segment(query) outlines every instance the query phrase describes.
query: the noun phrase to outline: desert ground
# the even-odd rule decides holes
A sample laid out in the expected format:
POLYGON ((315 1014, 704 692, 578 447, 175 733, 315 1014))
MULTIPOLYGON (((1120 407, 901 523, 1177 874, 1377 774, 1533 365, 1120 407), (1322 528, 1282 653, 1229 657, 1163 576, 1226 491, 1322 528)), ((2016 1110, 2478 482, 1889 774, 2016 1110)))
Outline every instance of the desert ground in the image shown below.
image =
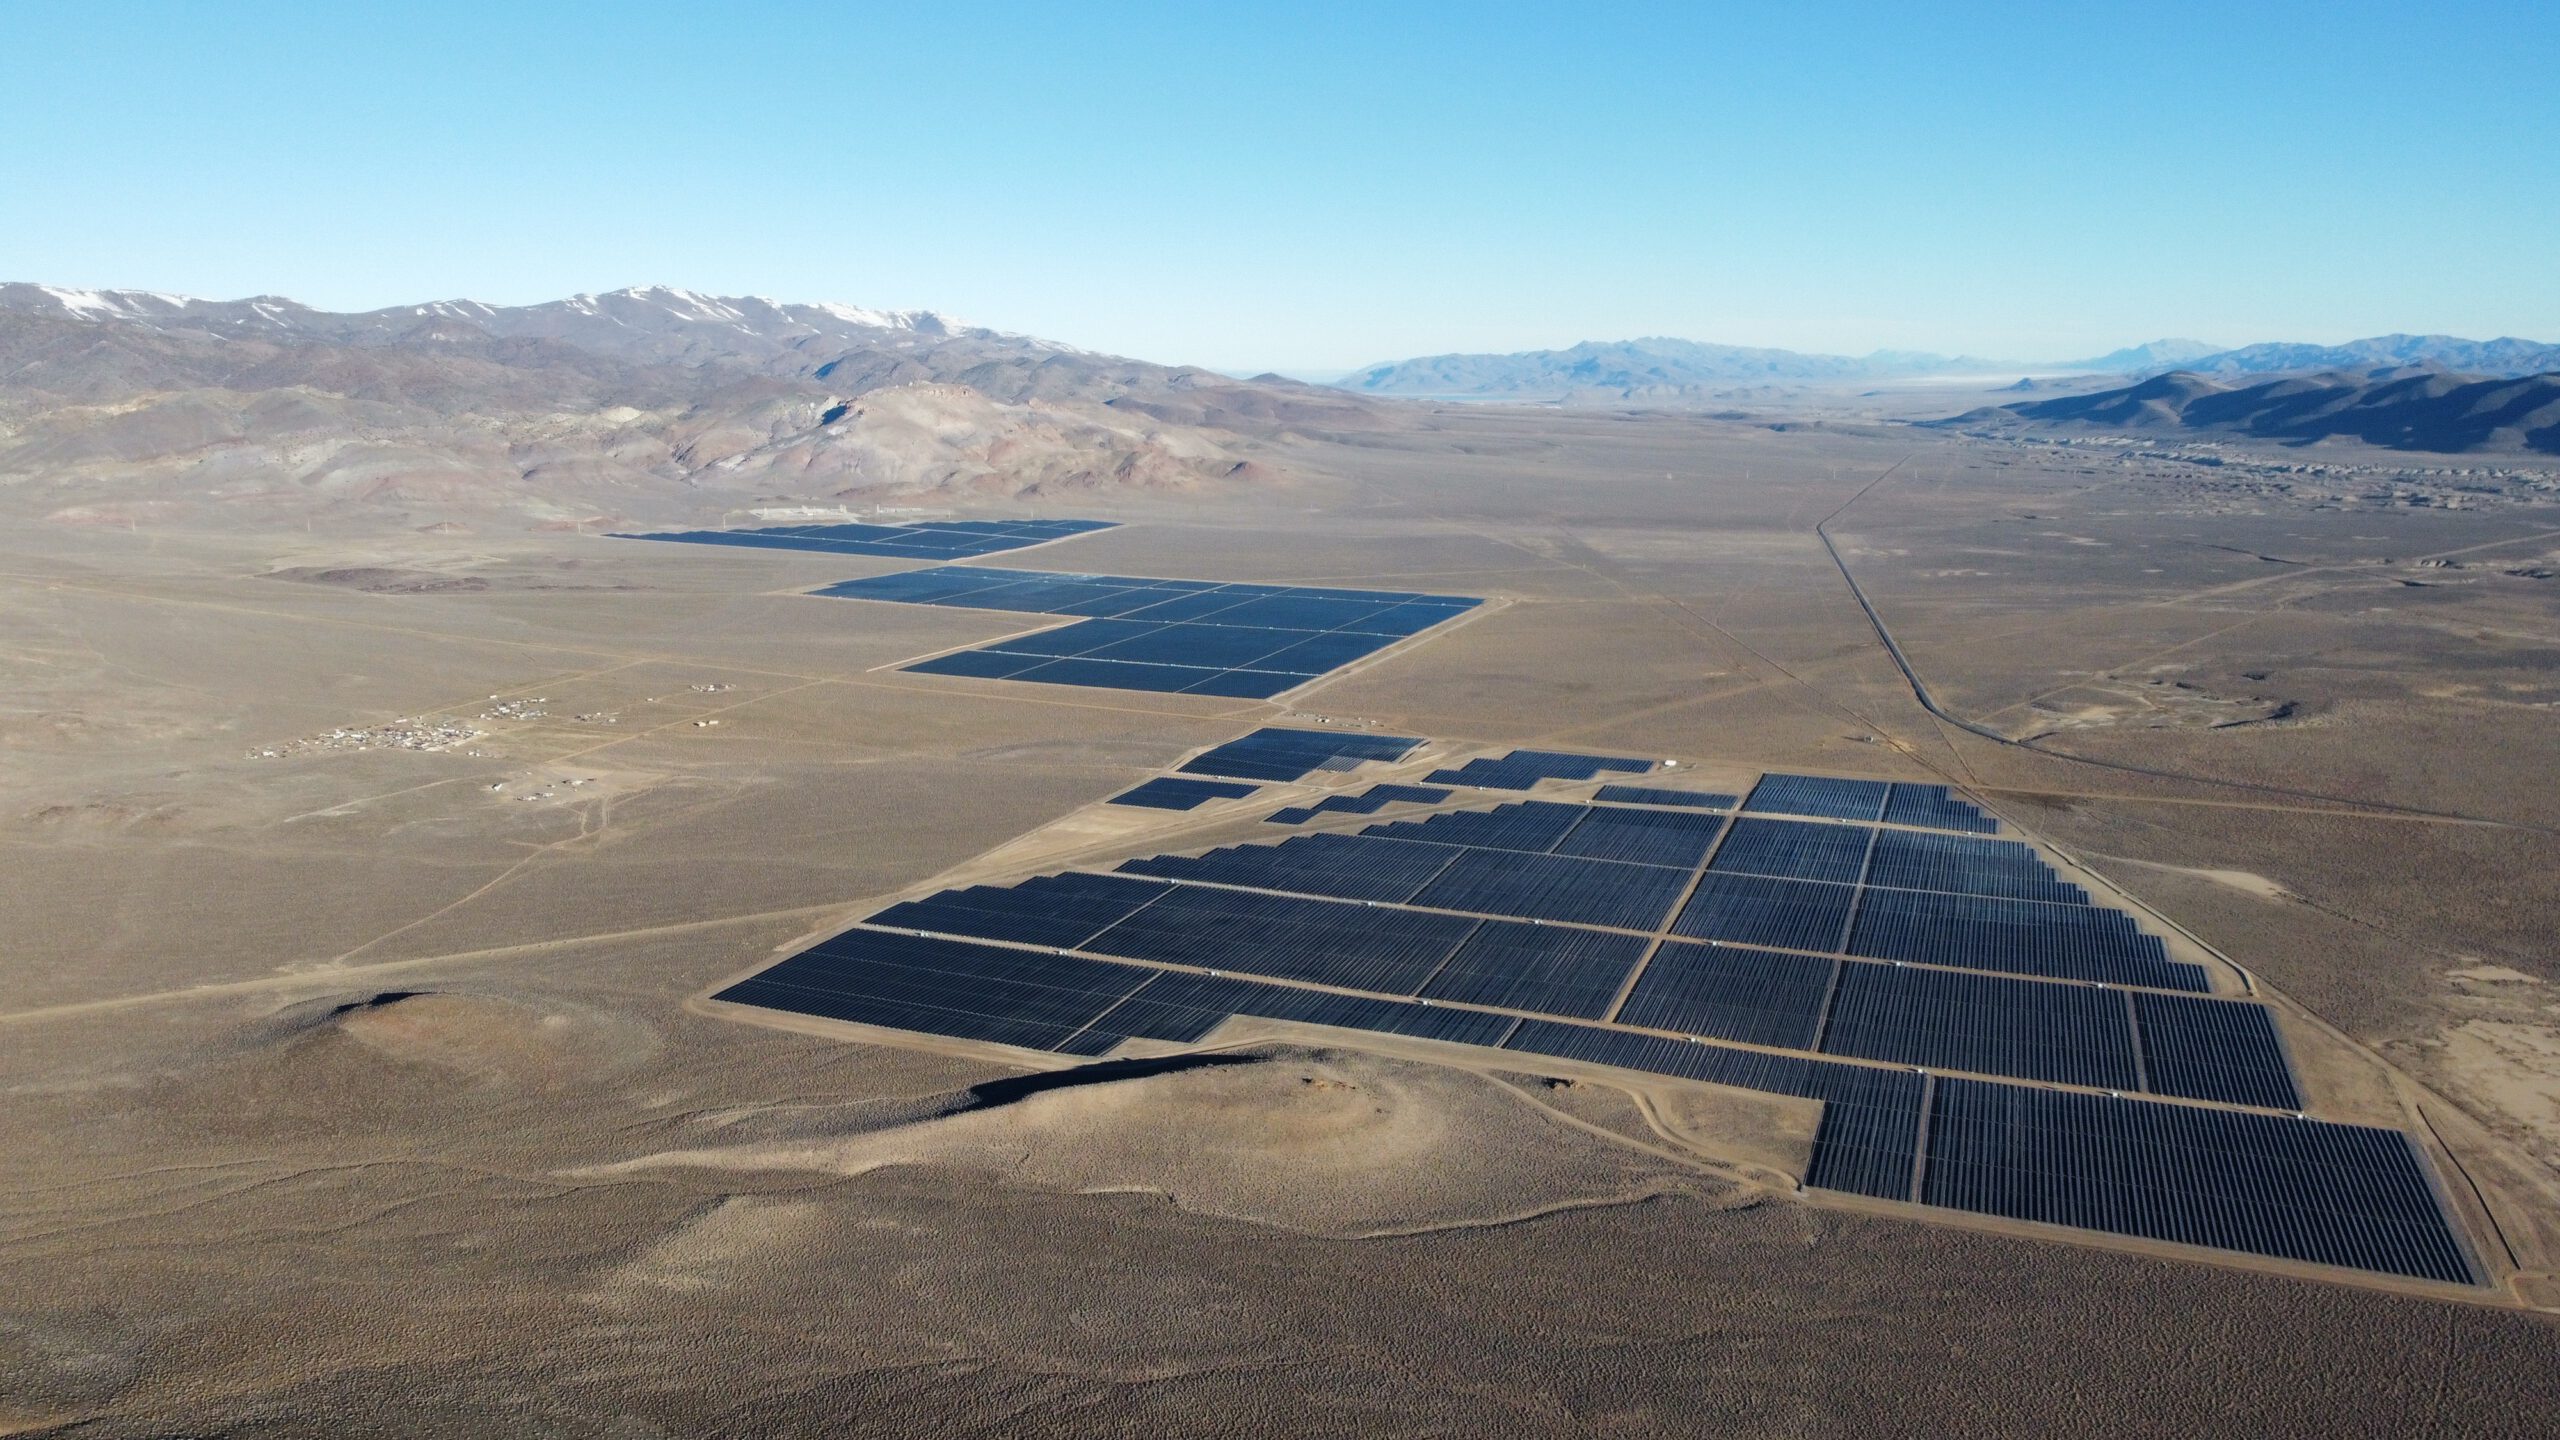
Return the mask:
POLYGON ((2560 786, 2560 515, 2545 471, 2343 449, 2302 456, 2001 442, 1891 423, 1896 408, 1952 413, 1936 396, 1805 405, 1797 423, 1542 407, 1410 406, 1394 424, 1261 437, 1239 479, 1041 503, 1123 526, 986 564, 1482 594, 1501 606, 1277 704, 935 679, 895 662, 1017 629, 1019 617, 806 596, 891 563, 611 539, 601 530, 718 522, 724 502, 635 495, 627 512, 547 522, 422 493, 316 505, 82 510, 0 495, 0 1087, 0 1434, 1187 1434, 1292 1435, 2037 1434, 2093 1420, 2127 1433, 2548 1434, 2560 1395, 2560 786), (2469 1300, 1808 1202, 1760 1180, 1807 1118, 1286 1033, 1222 1046, 1213 1063, 1043 1076, 978 1055, 733 1022, 692 1003, 723 978, 1056 827, 1192 751, 1292 713, 1362 721, 1456 745, 1565 747, 1955 784, 2279 996, 2290 1028, 2383 1075, 2457 1163, 2503 1280, 2469 1300))

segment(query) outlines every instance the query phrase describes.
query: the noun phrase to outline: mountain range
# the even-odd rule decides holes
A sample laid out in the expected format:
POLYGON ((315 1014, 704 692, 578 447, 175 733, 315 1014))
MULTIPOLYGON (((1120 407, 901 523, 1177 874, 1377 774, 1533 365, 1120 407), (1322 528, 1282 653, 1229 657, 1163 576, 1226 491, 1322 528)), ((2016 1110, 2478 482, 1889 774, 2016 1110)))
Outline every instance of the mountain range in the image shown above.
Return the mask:
POLYGON ((1586 397, 1673 401, 1743 384, 1882 381, 1902 378, 2037 372, 2078 372, 2140 376, 2182 370, 2224 375, 2254 375, 2379 366, 2421 366, 2476 375, 2510 377, 2560 370, 2560 346, 2510 338, 2489 341, 2393 334, 2331 346, 2263 343, 2229 350, 2191 339, 2161 339, 2078 360, 2031 362, 1884 350, 1856 357, 1653 338, 1504 354, 1447 354, 1376 364, 1334 382, 1347 390, 1380 395, 1506 398, 1586 397))
POLYGON ((65 517, 131 521, 142 506, 193 505, 516 513, 550 523, 688 513, 776 497, 868 502, 916 497, 1021 499, 1100 488, 1186 488, 1257 473, 1246 451, 1252 438, 1367 415, 1367 401, 1272 376, 1251 380, 1091 353, 922 311, 891 312, 642 287, 513 308, 455 300, 345 314, 271 297, 212 302, 150 292, 0 284, 0 492, 65 517))
POLYGON ((1663 395, 1698 386, 1808 379, 1857 379, 1937 373, 1969 366, 1994 369, 1994 362, 1909 352, 1879 351, 1859 358, 1656 337, 1614 342, 1585 342, 1566 349, 1502 354, 1446 354, 1374 365, 1335 382, 1343 388, 1374 394, 1519 396, 1606 392, 1633 398, 1663 395))
POLYGON ((2439 453, 2533 451, 2560 454, 2560 374, 2482 378, 2387 366, 2368 372, 2326 372, 2239 383, 2182 370, 2113 390, 1978 410, 1935 425, 1973 430, 2021 427, 2070 430, 2195 432, 2298 443, 2341 438, 2394 449, 2439 453))

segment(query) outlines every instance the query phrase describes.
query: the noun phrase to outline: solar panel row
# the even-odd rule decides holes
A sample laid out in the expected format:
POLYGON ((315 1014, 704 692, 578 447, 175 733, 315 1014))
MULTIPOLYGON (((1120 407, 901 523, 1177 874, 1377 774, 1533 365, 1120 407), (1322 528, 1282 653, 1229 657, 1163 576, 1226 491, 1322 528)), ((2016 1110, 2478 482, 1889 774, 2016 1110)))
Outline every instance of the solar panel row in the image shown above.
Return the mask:
POLYGON ((1114 527, 1110 521, 1020 521, 939 521, 892 525, 862 524, 800 525, 736 531, 689 531, 618 535, 613 537, 898 558, 955 559, 1002 552, 1114 527))
POLYGON ((1297 781, 1318 770, 1345 771, 1367 762, 1400 760, 1425 743, 1417 738, 1370 734, 1266 727, 1208 750, 1180 767, 1186 773, 1265 781, 1297 781))
POLYGON ((1976 806, 1955 796, 1947 786, 1774 773, 1764 775, 1743 806, 1749 811, 1888 823, 1971 833, 1992 833, 1998 826, 1976 806))
POLYGON ((2122 1090, 2141 1089, 2124 993, 2095 986, 2070 985, 1886 965, 1845 965, 1821 1045, 1827 1053, 1908 1064, 2122 1090))
POLYGON ((2210 1101, 2299 1110, 2302 1101, 2270 1010, 2262 1005, 2137 991, 2131 996, 2149 1089, 2161 1093, 2210 1101))
POLYGON ((856 928, 723 990, 712 998, 882 1027, 1045 1050, 1056 1050, 1143 983, 1146 972, 1124 965, 1031 951, 856 928))
POLYGON ((1070 949, 1081 948, 1093 936, 1166 893, 1168 887, 1156 882, 1114 876, 1071 873, 1027 880, 1011 886, 980 886, 948 891, 891 906, 870 917, 866 923, 877 926, 1070 949))
POLYGON ((1289 838, 1277 845, 1229 846, 1195 857, 1163 855, 1130 860, 1117 867, 1120 873, 1370 901, 1404 903, 1462 853, 1454 848, 1356 836, 1320 833, 1289 838))
POLYGON ((1705 858, 1724 822, 1721 816, 1680 811, 1594 806, 1552 847, 1555 854, 1691 869, 1705 858))
POLYGON ((2089 903, 2084 888, 2064 881, 2030 846, 2013 841, 1886 829, 1878 831, 1866 877, 1870 885, 2074 904, 2089 903))
POLYGON ((1752 812, 1787 814, 1873 822, 1881 816, 1891 786, 1886 782, 1777 773, 1764 774, 1742 806, 1752 812))
MULTIPOLYGON (((1931 1112, 1920 1196, 1926 1203, 1989 1214, 2456 1282, 2475 1278, 2406 1136, 2394 1131, 1942 1077, 1928 1083, 1931 1112)), ((1505 1042, 1507 1049, 1824 1100, 1806 1184, 1891 1199, 1912 1198, 1923 1078, 1910 1072, 1776 1056, 1530 1019, 1505 1042)))
POLYGON ((1188 811, 1212 800, 1250 796, 1260 788, 1251 784, 1172 777, 1159 777, 1145 782, 1111 799, 1108 803, 1136 807, 1188 811))
POLYGON ((903 668, 919 673, 1238 698, 1267 698, 1441 623, 1482 602, 1468 597, 962 567, 940 567, 839 583, 815 592, 830 597, 1086 617, 1082 622, 931 658, 903 668))
POLYGON ((1485 811, 1453 811, 1412 821, 1387 822, 1363 828, 1362 835, 1468 847, 1546 853, 1584 818, 1582 807, 1551 802, 1530 801, 1504 804, 1485 811))
POLYGON ((1449 798, 1451 791, 1430 787, 1380 783, 1357 795, 1328 796, 1312 805, 1283 808, 1264 818, 1271 823, 1302 824, 1322 813, 1375 814, 1391 803, 1436 804, 1449 798))
POLYGON ((1571 857, 1461 848, 1435 878, 1412 897, 1413 904, 1451 910, 1639 930, 1656 928, 1688 883, 1687 872, 1677 869, 1571 857))
POLYGON ((973 566, 942 566, 853 580, 825 587, 815 593, 836 597, 1024 613, 1136 619, 1148 624, 1199 623, 1258 629, 1347 630, 1393 636, 1415 633, 1482 602, 1477 598, 1250 583, 1007 569, 973 566))
POLYGON ((1857 893, 1852 885, 1722 873, 1712 868, 1703 876, 1671 927, 1674 933, 1691 939, 1716 940, 1793 949, 1837 951, 1857 893))
POLYGON ((1096 1047, 1083 1053, 1101 1053, 1130 1037, 1186 1043, 1199 1040, 1231 1016, 1242 1015, 1395 1034, 1497 1048, 1520 1023, 1517 1017, 1408 1001, 1370 999, 1187 973, 1158 972, 1142 989, 1097 1019, 1077 1043, 1096 1047))
POLYGON ((1420 992, 1428 998, 1591 1019, 1603 1018, 1649 943, 1639 936, 1487 919, 1420 992))
POLYGON ((2472 1283, 2476 1277, 2409 1138, 2397 1131, 2263 1114, 2036 1089, 1979 1081, 1940 1079, 1933 1089, 1921 1199, 1930 1204, 2007 1217, 2451 1282, 2472 1283))
POLYGON ((1739 797, 1727 794, 1688 791, 1610 783, 1599 788, 1593 797, 1601 802, 1727 810, 1734 809, 1739 797))
POLYGON ((1846 948, 1852 954, 2015 974, 2100 981, 2203 993, 2211 987, 2201 966, 2170 960, 2159 938, 2141 932, 2129 915, 2099 907, 1904 890, 1870 889, 1863 892, 1846 948))
POLYGON ((1476 929, 1476 919, 1321 899, 1179 885, 1169 893, 1100 934, 1087 946, 1098 953, 1215 970, 1226 970, 1398 996, 1412 996, 1476 929))
POLYGON ((1883 817, 1888 824, 1977 833, 1991 833, 1997 829, 1997 823, 1971 803, 1955 797, 1946 785, 1895 782, 1883 817))
POLYGON ((1652 768, 1652 761, 1533 750, 1515 750, 1500 758, 1477 758, 1457 767, 1436 771, 1426 778, 1432 783, 1499 789, 1526 790, 1547 779, 1587 781, 1604 772, 1643 773, 1652 768))
POLYGON ((1810 1186, 1894 1199, 1909 1199, 1918 1133, 1923 1080, 1918 1074, 1665 1039, 1596 1027, 1525 1019, 1504 1044, 1506 1049, 1823 1101, 1825 1105, 1805 1182, 1810 1186))
POLYGON ((1622 1024, 1786 1048, 1812 1049, 1838 962, 1775 952, 1666 941, 1648 962, 1615 1021, 1622 1024))
POLYGON ((1745 816, 1734 820, 1710 867, 1714 872, 1762 875, 1793 879, 1855 883, 1864 872, 1866 856, 1878 832, 1870 827, 1797 822, 1745 816))

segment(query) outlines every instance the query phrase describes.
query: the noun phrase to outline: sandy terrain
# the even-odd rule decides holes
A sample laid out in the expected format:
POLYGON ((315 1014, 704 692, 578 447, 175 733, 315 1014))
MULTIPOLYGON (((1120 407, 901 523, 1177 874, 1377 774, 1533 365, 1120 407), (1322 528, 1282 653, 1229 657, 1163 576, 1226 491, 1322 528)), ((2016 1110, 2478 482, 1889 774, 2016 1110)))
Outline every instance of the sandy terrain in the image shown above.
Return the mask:
MULTIPOLYGON (((1211 1413, 1238 1434, 2038 1433, 2100 1417, 2126 1433, 2533 1434, 2547 1429, 2560 1328, 2518 1302, 2558 1305, 2559 981, 2559 647, 2560 510, 2349 505, 2171 461, 2121 468, 1845 417, 1792 431, 1695 417, 1449 409, 1388 431, 1268 442, 1298 481, 1211 497, 1080 501, 1127 527, 1037 552, 1040 567, 1430 588, 1511 602, 1452 633, 1273 706, 905 677, 895 661, 1017 629, 1019 618, 797 595, 880 564, 537 533, 419 502, 275 521, 74 527, 13 513, 0 535, 0 1087, 10 1171, 0 1223, 0 1431, 95 1434, 734 1433, 1173 1434, 1211 1413), (1291 1039, 1228 1046, 1225 1063, 1025 1087, 1017 1067, 717 1020, 684 1001, 787 943, 991 854, 1290 707, 1471 745, 1560 744, 1760 766, 1957 782, 2297 1006, 2287 1034, 2331 1105, 2408 1106, 2433 1126, 2521 1273, 2498 1307, 1808 1205, 1736 1167, 1783 1169, 1805 1117, 1468 1070, 1291 1039), (1998 740, 1925 714, 1811 528, 1855 498, 1827 530, 1940 705, 1998 740), (292 744, 425 718, 477 732, 442 748, 292 744)), ((1216 844, 1219 816, 1081 833, 1097 851, 1216 844)))

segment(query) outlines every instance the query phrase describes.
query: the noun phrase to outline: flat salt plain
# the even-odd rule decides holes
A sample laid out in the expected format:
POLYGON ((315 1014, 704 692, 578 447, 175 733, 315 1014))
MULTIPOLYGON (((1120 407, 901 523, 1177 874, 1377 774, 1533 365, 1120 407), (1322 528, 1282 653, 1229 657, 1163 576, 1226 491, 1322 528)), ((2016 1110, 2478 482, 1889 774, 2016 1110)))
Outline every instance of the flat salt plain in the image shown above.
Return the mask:
MULTIPOLYGON (((1240 1015, 1474 1046, 1519 1067, 1540 1056, 1824 1101, 1804 1184, 1818 1190, 2455 1284, 2480 1281, 2419 1149, 2398 1130, 2309 1119, 2270 1010, 2223 997, 2124 913, 2101 906, 1947 787, 1771 773, 1742 798, 1623 784, 1583 801, 1535 799, 1122 863, 1114 874, 1074 872, 910 900, 716 993, 714 1000, 1060 1055, 1100 1058, 1132 1040, 1197 1044, 1240 1015)), ((1270 729, 1210 751, 1182 768, 1276 781, 1410 755, 1420 740, 1270 729)), ((1651 771, 1646 760, 1521 750, 1430 773, 1432 785, 1506 789, 1651 771)))

